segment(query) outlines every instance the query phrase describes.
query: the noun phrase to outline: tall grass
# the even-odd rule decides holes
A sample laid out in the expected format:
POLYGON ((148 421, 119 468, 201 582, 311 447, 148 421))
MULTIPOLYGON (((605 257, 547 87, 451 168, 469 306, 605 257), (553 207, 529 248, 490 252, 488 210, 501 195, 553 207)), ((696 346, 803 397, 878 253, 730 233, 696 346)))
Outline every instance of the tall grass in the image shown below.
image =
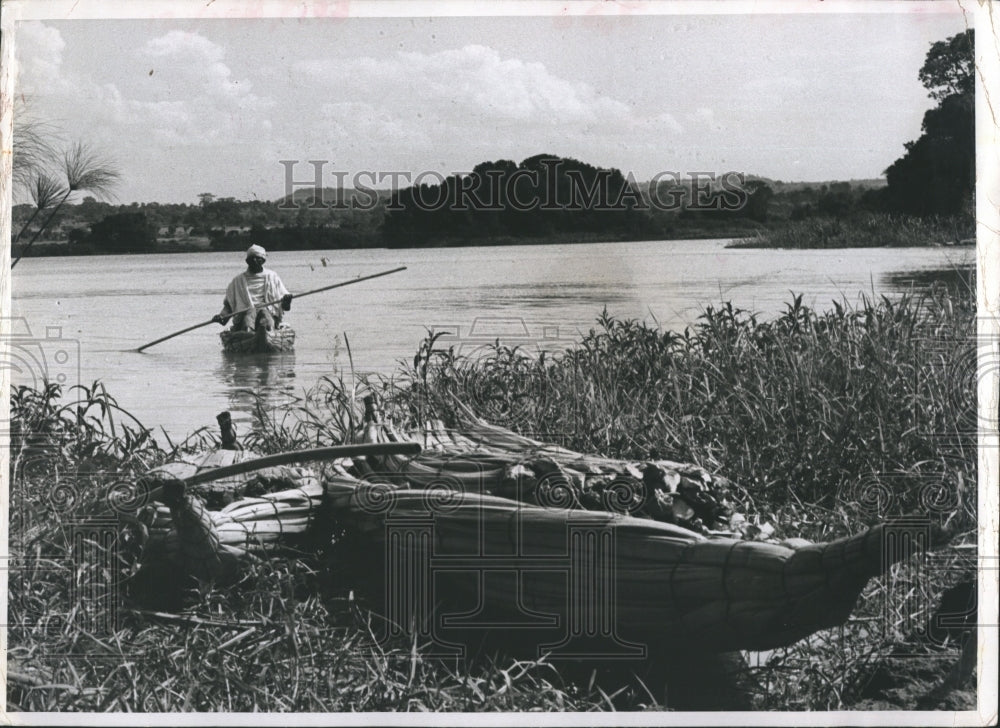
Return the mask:
POLYGON ((736 248, 834 248, 857 247, 903 247, 952 243, 975 236, 975 221, 969 216, 917 218, 913 216, 888 213, 869 213, 848 217, 815 217, 784 222, 756 232, 754 236, 741 239, 728 246, 736 248))

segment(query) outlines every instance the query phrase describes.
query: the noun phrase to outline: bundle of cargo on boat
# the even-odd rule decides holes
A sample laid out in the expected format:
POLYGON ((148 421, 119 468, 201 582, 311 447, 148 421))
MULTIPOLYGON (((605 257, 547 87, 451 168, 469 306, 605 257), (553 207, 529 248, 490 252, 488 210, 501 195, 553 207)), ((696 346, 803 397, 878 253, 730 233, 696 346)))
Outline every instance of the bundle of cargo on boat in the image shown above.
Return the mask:
POLYGON ((324 503, 324 487, 315 471, 304 467, 277 466, 188 485, 195 476, 210 477, 213 470, 256 459, 256 453, 239 450, 218 450, 189 456, 150 471, 141 481, 142 490, 156 496, 137 511, 137 521, 144 526, 146 536, 142 561, 149 563, 167 561, 186 573, 202 578, 233 577, 238 569, 235 565, 223 568, 219 562, 219 554, 229 560, 252 554, 262 554, 290 546, 315 527, 324 503))
MULTIPOLYGON (((177 459, 150 470, 139 481, 140 488, 147 493, 158 485, 171 480, 188 480, 193 476, 259 458, 259 453, 243 449, 214 449, 178 455, 177 459)), ((191 486, 191 492, 201 497, 209 508, 218 509, 246 495, 247 485, 258 477, 258 473, 244 473, 221 477, 191 486)))
MULTIPOLYGON (((221 543, 251 551, 268 549, 283 537, 302 534, 312 526, 323 503, 324 489, 318 477, 313 471, 302 468, 272 468, 269 473, 261 473, 246 479, 239 489, 245 492, 256 492, 265 486, 269 488, 280 482, 293 487, 256 496, 245 495, 233 499, 219 510, 204 509, 221 543)), ((176 540, 179 536, 169 505, 161 503, 147 505, 140 513, 140 520, 145 524, 152 539, 176 540)))
POLYGON ((449 428, 440 420, 432 420, 405 434, 376 413, 372 401, 368 402, 364 440, 368 442, 418 442, 423 450, 416 456, 388 455, 354 462, 345 472, 362 478, 394 482, 416 488, 433 487, 494 495, 541 505, 558 503, 589 510, 617 512, 679 525, 705 533, 712 531, 729 532, 734 526, 734 512, 730 499, 731 482, 696 465, 661 459, 623 460, 584 454, 530 438, 481 420, 464 405, 458 404, 459 426, 449 428))
MULTIPOLYGON (((300 548, 308 538, 324 533, 331 523, 326 507, 325 487, 317 471, 302 464, 355 455, 392 453, 409 454, 419 451, 419 445, 403 443, 332 446, 260 456, 253 452, 227 447, 206 453, 189 455, 146 472, 137 482, 133 502, 116 506, 118 512, 137 511, 129 520, 139 526, 144 548, 140 561, 146 564, 173 564, 181 573, 204 579, 230 578, 239 568, 231 561, 255 553, 268 553, 287 548, 300 548)), ((219 417, 226 445, 234 445, 229 414, 223 412, 219 417)))

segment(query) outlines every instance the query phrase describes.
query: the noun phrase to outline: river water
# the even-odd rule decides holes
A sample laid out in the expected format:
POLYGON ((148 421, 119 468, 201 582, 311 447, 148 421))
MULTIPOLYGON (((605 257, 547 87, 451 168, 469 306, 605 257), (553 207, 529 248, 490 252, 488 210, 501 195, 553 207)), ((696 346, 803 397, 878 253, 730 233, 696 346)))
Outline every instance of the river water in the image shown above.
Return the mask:
POLYGON ((295 251, 273 253, 268 263, 296 293, 403 265, 407 271, 296 300, 286 321, 297 330, 297 345, 294 354, 236 358, 222 354, 216 323, 135 353, 138 346, 209 318, 220 310, 226 284, 244 265, 240 252, 23 259, 13 273, 14 343, 8 363, 13 384, 38 384, 44 376, 70 385, 101 380, 122 407, 159 435, 161 428, 175 440, 204 425, 215 426, 215 414, 229 409, 244 429, 254 402, 248 391, 264 394, 268 406, 279 410, 325 375, 348 369, 347 341, 355 372, 394 373, 402 360, 411 359, 428 330, 446 330, 450 343, 467 352, 497 339, 534 351, 568 346, 594 325, 603 308, 618 317, 636 318, 676 331, 693 322, 705 306, 726 302, 770 316, 781 311, 794 294, 802 293, 804 304, 825 309, 835 300, 857 301, 860 294, 893 295, 940 272, 973 264, 974 248, 794 250, 730 250, 724 240, 702 240, 447 249, 295 251))

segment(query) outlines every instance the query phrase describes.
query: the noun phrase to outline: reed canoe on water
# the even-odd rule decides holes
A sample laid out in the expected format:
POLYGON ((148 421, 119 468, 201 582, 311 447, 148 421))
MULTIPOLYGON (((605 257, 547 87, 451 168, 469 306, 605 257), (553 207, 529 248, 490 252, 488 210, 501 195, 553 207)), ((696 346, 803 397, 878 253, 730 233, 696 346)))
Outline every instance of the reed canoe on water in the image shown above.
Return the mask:
POLYGON ((295 331, 290 327, 285 325, 272 329, 259 328, 253 331, 236 331, 228 330, 221 332, 220 336, 225 352, 235 354, 271 353, 288 352, 294 350, 295 331))

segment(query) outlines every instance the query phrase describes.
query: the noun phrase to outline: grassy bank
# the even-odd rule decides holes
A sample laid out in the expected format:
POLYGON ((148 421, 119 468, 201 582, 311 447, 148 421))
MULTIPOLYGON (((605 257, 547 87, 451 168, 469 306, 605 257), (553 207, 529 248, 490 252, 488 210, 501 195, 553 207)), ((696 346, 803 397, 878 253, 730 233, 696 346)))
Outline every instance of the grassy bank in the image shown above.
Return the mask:
MULTIPOLYGON (((499 346, 487 356, 470 360, 427 340, 395 377, 357 381, 348 373, 322 380, 293 410, 262 411, 243 444, 264 452, 342 442, 360 420, 359 393, 374 390, 397 420, 453 419, 455 395, 489 420, 581 450, 619 457, 661 457, 693 462, 732 478, 741 511, 776 525, 778 535, 825 539, 855 532, 890 515, 934 508, 971 528, 975 493, 974 408, 974 310, 943 290, 923 297, 873 301, 820 314, 792 300, 782 316, 767 322, 727 305, 706 310, 699 323, 681 334, 604 315, 578 345, 551 357, 499 346)), ((98 387, 73 393, 16 391, 12 403, 12 554, 34 565, 11 572, 9 653, 22 677, 8 684, 8 701, 23 710, 636 710, 662 706, 662 692, 642 665, 581 671, 492 651, 461 665, 428 658, 423 645, 405 640, 376 644, 378 616, 366 610, 364 577, 336 543, 310 553, 255 564, 237 589, 206 590, 184 615, 152 615, 132 598, 120 601, 115 624, 101 626, 86 618, 98 589, 83 593, 73 585, 107 583, 110 573, 126 577, 134 567, 134 538, 126 527, 113 564, 72 562, 73 526, 104 511, 113 486, 176 454, 161 448, 98 387)), ((751 671, 757 709, 845 709, 884 699, 871 682, 889 652, 956 573, 960 560, 956 551, 927 579, 896 573, 910 595, 899 602, 887 579, 873 581, 849 624, 774 653, 751 671)), ((215 436, 203 430, 181 447, 210 447, 215 436)), ((888 707, 915 708, 896 693, 888 707)))
POLYGON ((870 213, 851 217, 815 217, 771 225, 752 236, 734 242, 728 247, 739 248, 804 248, 889 247, 929 246, 955 243, 975 237, 975 221, 966 217, 935 217, 923 218, 885 213, 870 213))

